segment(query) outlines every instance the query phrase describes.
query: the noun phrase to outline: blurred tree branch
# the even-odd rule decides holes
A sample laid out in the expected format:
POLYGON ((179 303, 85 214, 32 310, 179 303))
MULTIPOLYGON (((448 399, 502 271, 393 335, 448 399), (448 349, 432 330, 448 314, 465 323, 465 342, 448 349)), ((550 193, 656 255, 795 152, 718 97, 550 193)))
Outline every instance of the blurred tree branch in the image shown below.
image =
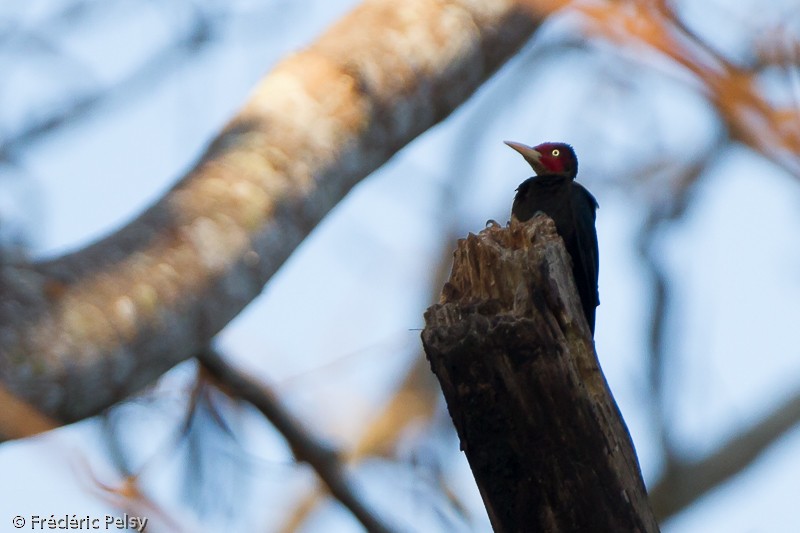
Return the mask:
MULTIPOLYGON (((0 161, 13 161, 17 152, 21 149, 29 147, 32 142, 38 141, 66 126, 73 126, 82 118, 90 116, 98 111, 130 98, 131 94, 152 84, 154 79, 172 71, 191 51, 187 47, 204 44, 193 35, 188 35, 174 47, 164 50, 148 60, 145 64, 112 87, 100 89, 76 96, 69 104, 58 108, 56 112, 31 117, 22 129, 14 132, 0 142, 0 161)), ((194 48, 190 53, 195 53, 194 48)))
MULTIPOLYGON (((71 98, 65 97, 64 102, 53 106, 38 106, 30 115, 22 127, 0 135, 0 161, 14 162, 19 153, 28 149, 34 144, 106 111, 128 103, 131 99, 151 92, 153 86, 224 38, 225 26, 231 22, 230 17, 222 16, 207 2, 185 1, 182 5, 191 19, 172 41, 159 49, 131 71, 111 85, 75 91, 71 98)), ((96 17, 113 6, 113 2, 95 3, 78 0, 61 11, 38 24, 35 32, 28 29, 12 32, 5 38, 18 48, 30 52, 30 48, 43 52, 62 69, 66 69, 72 77, 98 84, 90 70, 79 60, 70 57, 66 51, 57 49, 47 39, 52 34, 58 34, 63 26, 79 24, 82 19, 96 17)), ((263 25, 263 18, 271 13, 271 5, 267 4, 247 14, 246 21, 263 25)), ((177 8, 173 2, 156 6, 162 9, 177 8)))
POLYGON ((661 207, 652 207, 637 239, 637 249, 650 275, 654 297, 653 310, 649 327, 650 381, 655 402, 665 467, 650 491, 650 497, 658 522, 663 522, 695 502, 705 494, 728 480, 754 462, 760 454, 790 429, 800 423, 800 393, 794 396, 765 416, 757 423, 740 431, 714 453, 701 460, 690 460, 682 458, 669 438, 669 422, 663 394, 664 365, 668 364, 668 355, 664 340, 664 333, 669 305, 669 279, 664 271, 654 242, 660 229, 667 223, 682 218, 690 202, 692 186, 716 163, 725 143, 730 140, 722 134, 703 157, 677 172, 673 181, 672 194, 661 200, 661 207))
POLYGON ((0 376, 10 390, 46 413, 66 422, 95 414, 151 381, 175 364, 197 352, 252 299, 319 220, 361 179, 425 129, 444 118, 524 43, 540 19, 509 1, 479 6, 471 2, 420 0, 401 6, 387 0, 368 1, 340 21, 307 50, 289 57, 259 84, 249 102, 218 137, 196 167, 160 201, 132 223, 102 241, 70 255, 40 264, 5 264, 0 271, 0 376))
MULTIPOLYGON (((422 350, 405 375, 389 401, 375 418, 366 425, 354 447, 343 454, 347 463, 356 464, 369 457, 392 455, 394 447, 402 434, 415 422, 427 423, 433 418, 441 391, 422 350)), ((322 493, 316 489, 311 491, 294 507, 278 530, 284 533, 296 532, 321 500, 322 493)), ((431 290, 438 294, 447 277, 451 263, 452 253, 451 244, 454 239, 445 238, 442 242, 442 258, 437 264, 437 271, 431 290)))
POLYGON ((759 66, 739 66, 715 50, 693 32, 682 22, 668 2, 649 2, 641 1, 576 5, 575 9, 585 17, 588 31, 591 35, 609 40, 624 48, 653 50, 682 68, 696 79, 703 94, 716 109, 731 138, 740 142, 766 157, 796 177, 800 177, 800 127, 797 120, 797 111, 791 107, 781 108, 771 104, 758 85, 759 66))
POLYGON ((664 473, 650 491, 650 495, 654 511, 659 520, 665 520, 687 507, 712 489, 720 485, 752 463, 760 454, 788 431, 800 422, 800 392, 790 398, 756 423, 737 434, 711 455, 700 460, 680 460, 674 457, 667 464, 664 473))
MULTIPOLYGON (((651 312, 648 325, 648 342, 646 358, 648 367, 648 382, 653 401, 653 418, 656 422, 658 437, 663 453, 668 463, 673 453, 673 446, 669 439, 669 423, 664 392, 665 370, 669 360, 665 334, 670 305, 671 281, 664 269, 658 245, 657 237, 665 225, 682 217, 690 203, 693 187, 712 165, 716 163, 725 143, 729 140, 724 135, 720 136, 703 155, 682 167, 670 167, 669 193, 652 199, 645 220, 641 226, 635 241, 636 250, 647 273, 652 301, 650 307, 651 312)), ((638 175, 653 175, 653 170, 643 172, 639 169, 638 175)))
POLYGON ((386 525, 366 507, 349 480, 346 472, 336 453, 313 437, 308 432, 284 407, 273 392, 250 377, 234 369, 213 349, 208 348, 198 353, 197 357, 203 366, 228 392, 233 397, 242 399, 252 404, 268 419, 288 442, 295 457, 313 467, 320 479, 325 483, 332 495, 348 508, 369 532, 381 533, 391 531, 386 525))

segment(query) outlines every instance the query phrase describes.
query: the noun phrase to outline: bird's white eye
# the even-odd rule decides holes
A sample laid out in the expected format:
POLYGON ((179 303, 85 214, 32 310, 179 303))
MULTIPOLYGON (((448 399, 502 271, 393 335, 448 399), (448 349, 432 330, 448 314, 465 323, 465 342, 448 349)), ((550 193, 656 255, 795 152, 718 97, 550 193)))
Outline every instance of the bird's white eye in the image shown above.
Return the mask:
POLYGON ((560 151, 557 149, 553 149, 551 153, 553 155, 551 156, 558 157, 560 155, 560 151))

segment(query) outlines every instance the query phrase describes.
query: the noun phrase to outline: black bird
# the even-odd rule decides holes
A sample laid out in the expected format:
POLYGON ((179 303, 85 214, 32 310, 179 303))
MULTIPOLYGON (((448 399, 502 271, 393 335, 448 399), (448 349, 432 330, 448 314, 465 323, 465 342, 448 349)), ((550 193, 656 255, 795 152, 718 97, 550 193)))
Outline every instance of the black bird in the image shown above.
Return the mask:
POLYGON ((512 217, 522 222, 530 219, 538 212, 542 212, 552 218, 571 258, 573 275, 585 316, 593 335, 595 327, 595 310, 599 304, 598 283, 599 264, 597 235, 595 225, 597 201, 586 188, 574 181, 577 174, 578 164, 575 153, 571 146, 563 143, 544 143, 534 147, 515 142, 505 141, 507 145, 520 153, 531 166, 537 175, 526 180, 518 187, 512 208, 512 217))

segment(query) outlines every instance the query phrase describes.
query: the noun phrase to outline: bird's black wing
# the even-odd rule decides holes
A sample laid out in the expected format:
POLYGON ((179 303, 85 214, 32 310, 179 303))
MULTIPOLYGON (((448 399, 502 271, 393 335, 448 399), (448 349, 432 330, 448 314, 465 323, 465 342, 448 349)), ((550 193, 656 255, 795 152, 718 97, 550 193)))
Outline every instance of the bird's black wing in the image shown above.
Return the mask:
POLYGON ((533 216, 534 212, 528 205, 531 186, 535 177, 531 177, 520 184, 516 190, 516 192, 512 206, 512 216, 518 220, 523 222, 529 219, 533 216))
POLYGON ((592 331, 594 331, 595 319, 595 309, 599 303, 598 281, 599 267, 599 257, 597 236, 595 224, 598 203, 591 193, 578 183, 573 182, 573 212, 575 223, 575 236, 580 253, 579 258, 573 257, 574 262, 580 262, 579 268, 574 269, 578 291, 581 295, 585 313, 592 331))

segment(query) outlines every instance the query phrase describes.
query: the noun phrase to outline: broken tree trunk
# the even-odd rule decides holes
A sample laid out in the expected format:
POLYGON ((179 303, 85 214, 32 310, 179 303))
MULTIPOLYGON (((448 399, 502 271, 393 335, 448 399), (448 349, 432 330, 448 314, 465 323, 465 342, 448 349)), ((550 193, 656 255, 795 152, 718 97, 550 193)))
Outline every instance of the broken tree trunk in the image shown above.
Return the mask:
POLYGON ((501 532, 558 531, 603 531, 654 532, 659 530, 650 506, 630 436, 598 364, 590 332, 579 302, 569 266, 570 260, 550 218, 538 215, 526 223, 513 222, 507 227, 493 226, 459 241, 450 280, 445 286, 440 303, 428 309, 422 339, 428 359, 441 384, 449 410, 495 531, 501 532))

